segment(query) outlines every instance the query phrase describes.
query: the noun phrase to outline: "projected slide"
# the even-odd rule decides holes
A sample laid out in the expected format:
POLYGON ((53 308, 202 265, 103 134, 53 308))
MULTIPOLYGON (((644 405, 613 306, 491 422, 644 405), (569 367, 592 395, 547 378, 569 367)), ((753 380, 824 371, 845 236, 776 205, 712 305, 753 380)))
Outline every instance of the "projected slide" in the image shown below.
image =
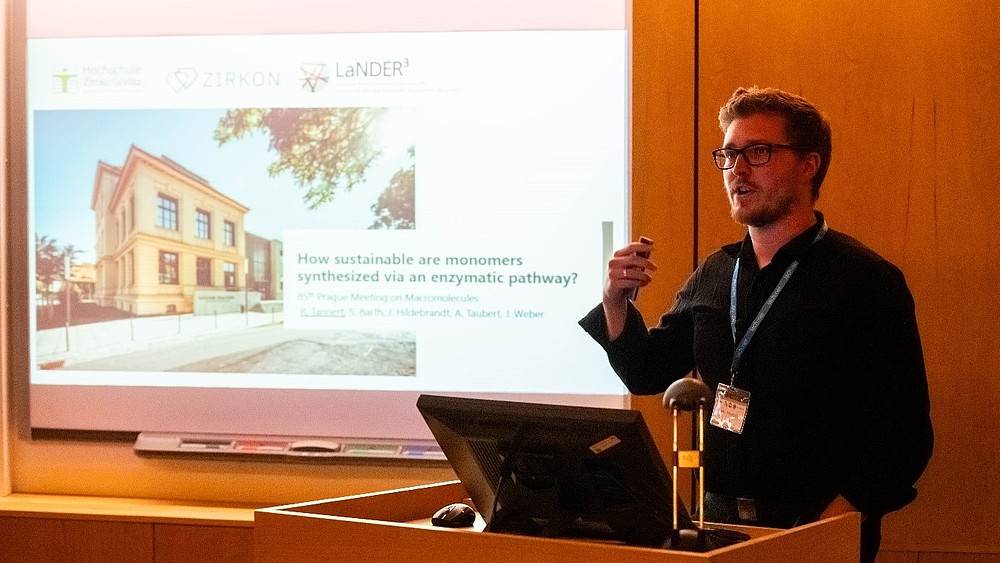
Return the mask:
POLYGON ((30 224, 34 235, 34 384, 452 391, 621 394, 620 383, 609 374, 601 352, 574 323, 599 300, 608 252, 625 242, 627 191, 626 36, 624 30, 553 31, 302 35, 33 39, 28 46, 30 224))

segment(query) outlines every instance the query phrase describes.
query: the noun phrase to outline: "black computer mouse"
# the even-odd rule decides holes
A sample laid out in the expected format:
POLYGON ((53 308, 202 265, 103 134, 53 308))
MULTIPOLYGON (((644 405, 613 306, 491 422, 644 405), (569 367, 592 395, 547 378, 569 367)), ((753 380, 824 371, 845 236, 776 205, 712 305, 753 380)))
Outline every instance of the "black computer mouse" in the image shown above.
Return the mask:
POLYGON ((476 513, 472 506, 459 502, 450 504, 438 510, 431 518, 431 523, 435 526, 448 527, 455 528, 472 526, 476 518, 476 513))

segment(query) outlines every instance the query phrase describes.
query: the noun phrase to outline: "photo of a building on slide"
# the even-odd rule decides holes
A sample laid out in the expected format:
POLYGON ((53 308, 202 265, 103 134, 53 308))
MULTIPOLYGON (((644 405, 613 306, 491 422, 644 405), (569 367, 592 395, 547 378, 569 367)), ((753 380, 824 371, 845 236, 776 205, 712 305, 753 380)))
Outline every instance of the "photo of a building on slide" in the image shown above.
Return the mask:
POLYGON ((35 229, 36 363, 44 369, 359 375, 416 375, 416 340, 413 332, 380 330, 295 330, 283 327, 283 229, 415 229, 415 136, 411 127, 400 126, 407 111, 387 108, 252 109, 35 111, 34 223, 35 229))

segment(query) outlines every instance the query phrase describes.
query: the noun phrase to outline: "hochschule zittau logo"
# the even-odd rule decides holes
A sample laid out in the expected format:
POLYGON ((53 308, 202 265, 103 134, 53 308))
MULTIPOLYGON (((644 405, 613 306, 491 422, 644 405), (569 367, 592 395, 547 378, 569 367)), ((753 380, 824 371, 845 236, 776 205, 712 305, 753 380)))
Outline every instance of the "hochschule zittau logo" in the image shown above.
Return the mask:
POLYGON ((52 74, 53 82, 53 91, 56 93, 66 94, 75 89, 75 79, 80 75, 74 68, 68 67, 60 67, 52 74))
POLYGON ((329 82, 329 72, 325 63, 304 63, 300 65, 302 88, 314 93, 322 90, 329 82))

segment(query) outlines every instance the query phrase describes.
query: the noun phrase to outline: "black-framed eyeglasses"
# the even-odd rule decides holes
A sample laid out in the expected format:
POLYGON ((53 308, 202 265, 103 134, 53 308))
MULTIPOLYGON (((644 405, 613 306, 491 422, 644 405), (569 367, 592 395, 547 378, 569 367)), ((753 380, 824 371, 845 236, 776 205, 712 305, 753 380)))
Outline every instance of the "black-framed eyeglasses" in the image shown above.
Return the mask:
POLYGON ((720 170, 727 170, 732 169, 735 165, 738 157, 742 155, 746 163, 752 166, 761 166, 766 164, 771 160, 773 149, 788 149, 798 151, 805 150, 801 147, 793 145, 773 143, 757 143, 741 148, 720 148, 712 151, 715 164, 720 170))

